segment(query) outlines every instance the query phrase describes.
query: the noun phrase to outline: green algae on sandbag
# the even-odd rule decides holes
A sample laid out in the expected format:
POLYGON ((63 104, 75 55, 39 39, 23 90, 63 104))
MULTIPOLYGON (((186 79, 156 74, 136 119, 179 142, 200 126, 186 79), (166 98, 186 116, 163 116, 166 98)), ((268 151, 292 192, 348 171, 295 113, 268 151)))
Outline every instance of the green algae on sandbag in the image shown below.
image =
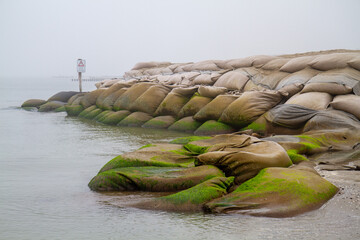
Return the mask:
POLYGON ((108 88, 99 95, 96 101, 96 106, 104 110, 111 110, 116 96, 119 97, 115 93, 120 90, 120 93, 121 92, 125 92, 125 90, 121 91, 121 89, 126 88, 124 87, 129 87, 129 84, 117 82, 110 87, 108 88), (113 96, 111 97, 108 96, 113 96))
POLYGON ((289 217, 304 213, 319 208, 337 193, 338 188, 318 175, 310 171, 304 171, 292 168, 267 168, 260 171, 258 175, 240 185, 236 190, 229 194, 205 204, 205 208, 208 212, 219 213, 237 213, 257 216, 278 217, 289 217))
POLYGON ((153 83, 147 82, 143 82, 141 83, 137 83, 133 85, 123 93, 120 95, 116 101, 113 106, 113 109, 117 111, 120 110, 130 110, 130 107, 132 103, 148 89, 155 84, 153 83))
POLYGON ((34 107, 38 108, 42 105, 46 103, 47 101, 39 99, 28 99, 30 100, 26 100, 21 106, 23 108, 30 107, 34 107))
POLYGON ((48 102, 40 106, 38 111, 41 112, 45 112, 56 111, 54 110, 65 105, 65 103, 64 102, 56 101, 51 101, 49 102, 48 102))
POLYGON ((91 105, 95 105, 98 97, 105 91, 107 90, 105 89, 97 89, 93 91, 87 93, 81 98, 80 103, 84 108, 90 107, 91 105))
POLYGON ((151 119, 141 126, 144 128, 164 129, 166 129, 170 126, 175 122, 175 118, 172 116, 158 116, 160 117, 156 117, 152 119, 151 119))
POLYGON ((88 185, 91 190, 96 191, 116 191, 137 190, 159 192, 164 192, 177 191, 187 189, 214 177, 222 177, 225 175, 219 169, 213 166, 204 166, 189 168, 159 167, 152 166, 148 167, 139 167, 117 168, 102 172, 93 178, 88 185))
POLYGON ((129 89, 127 88, 121 88, 108 96, 103 100, 101 104, 99 104, 100 106, 103 110, 113 110, 117 111, 121 109, 115 109, 114 106, 115 103, 118 98, 129 89))
POLYGON ((98 120, 98 122, 100 122, 104 124, 111 125, 116 125, 126 117, 131 114, 131 112, 127 110, 123 110, 119 111, 115 111, 117 112, 110 111, 98 120))
POLYGON ((212 138, 213 137, 205 136, 187 136, 189 137, 185 137, 177 138, 175 139, 170 142, 172 144, 180 144, 184 145, 189 143, 189 142, 212 138))
POLYGON ((190 212, 201 211, 204 204, 212 200, 223 196, 227 193, 227 189, 232 185, 234 178, 232 177, 227 178, 225 177, 214 177, 193 187, 187 189, 174 194, 154 199, 147 202, 140 203, 132 206, 140 208, 154 210, 177 211, 185 211, 190 212))
POLYGON ((214 120, 208 120, 199 127, 194 133, 196 135, 210 135, 223 134, 230 133, 235 131, 235 129, 228 125, 214 120))
POLYGON ((177 116, 180 111, 185 104, 189 101, 190 97, 181 94, 173 91, 168 94, 160 104, 156 111, 154 115, 157 116, 168 115, 177 116))
POLYGON ((98 106, 93 105, 85 109, 77 116, 82 117, 83 117, 88 114, 92 111, 98 108, 96 107, 98 106))
POLYGON ((65 105, 65 109, 69 117, 70 116, 78 116, 84 109, 84 107, 83 106, 78 104, 79 105, 65 105))
POLYGON ((94 105, 86 109, 82 112, 79 115, 79 117, 87 119, 94 119, 100 114, 103 112, 100 108, 98 108, 94 105))
POLYGON ((119 126, 138 127, 142 126, 143 124, 153 118, 152 117, 152 116, 146 113, 140 112, 134 112, 126 117, 117 124, 119 126))
POLYGON ((183 118, 189 116, 193 116, 202 108, 210 102, 211 102, 212 98, 205 97, 201 96, 194 95, 182 108, 178 114, 179 119, 180 118, 183 118))
POLYGON ((54 110, 56 112, 66 112, 65 105, 60 107, 59 107, 54 110))
POLYGON ((185 132, 191 133, 195 131, 201 124, 201 123, 193 119, 193 117, 189 116, 191 117, 186 117, 179 120, 172 124, 168 129, 171 130, 185 132))
POLYGON ((97 121, 101 121, 100 122, 109 114, 113 112, 114 111, 106 110, 104 111, 103 111, 99 114, 93 118, 93 120, 97 121))
POLYGON ((198 121, 217 120, 221 117, 221 115, 226 108, 234 101, 240 96, 238 95, 219 95, 209 103, 202 108, 194 115, 194 119, 198 121))
POLYGON ((213 165, 218 167, 225 172, 226 176, 235 176, 235 183, 239 184, 253 177, 262 169, 269 167, 288 167, 292 165, 292 163, 286 151, 277 143, 269 141, 262 141, 260 142, 245 144, 239 147, 229 146, 223 149, 212 151, 214 149, 209 148, 207 152, 198 156, 198 164, 213 165))
POLYGON ((171 167, 194 167, 194 162, 195 158, 191 154, 191 153, 184 149, 182 145, 176 144, 150 144, 142 147, 138 150, 120 155, 111 160, 102 167, 100 171, 101 172, 116 168, 131 167, 148 166, 171 167))
POLYGON ((294 149, 290 149, 286 151, 289 157, 293 164, 299 164, 301 162, 305 161, 309 161, 306 157, 298 153, 298 150, 294 149))

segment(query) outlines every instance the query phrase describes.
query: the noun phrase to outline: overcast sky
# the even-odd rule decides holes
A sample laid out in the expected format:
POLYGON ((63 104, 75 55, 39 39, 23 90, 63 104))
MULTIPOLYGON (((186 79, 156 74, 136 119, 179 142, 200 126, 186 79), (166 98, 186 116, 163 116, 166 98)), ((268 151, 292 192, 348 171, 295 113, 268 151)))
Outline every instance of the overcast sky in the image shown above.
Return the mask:
POLYGON ((76 58, 83 58, 87 60, 87 75, 121 75, 139 61, 161 61, 184 62, 212 59, 228 59, 260 54, 276 55, 280 54, 341 48, 350 49, 360 49, 360 0, 354 0, 250 0, 246 1, 234 0, 84 0, 0 0, 0 76, 39 76, 76 75, 76 58))

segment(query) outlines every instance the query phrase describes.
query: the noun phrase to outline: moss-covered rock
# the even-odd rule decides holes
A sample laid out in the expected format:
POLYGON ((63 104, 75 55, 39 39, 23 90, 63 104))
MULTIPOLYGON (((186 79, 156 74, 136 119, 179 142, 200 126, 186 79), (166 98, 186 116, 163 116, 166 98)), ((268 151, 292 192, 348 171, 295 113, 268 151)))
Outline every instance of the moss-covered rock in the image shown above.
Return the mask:
POLYGON ((199 127, 194 133, 196 135, 210 135, 223 134, 230 133, 235 131, 235 129, 228 125, 214 120, 208 120, 199 127))
POLYGON ((170 126, 175 122, 175 118, 172 116, 158 116, 160 117, 156 117, 152 119, 151 119, 145 123, 142 127, 147 128, 163 129, 167 129, 170 126))
POLYGON ((81 105, 65 105, 65 109, 69 117, 70 116, 78 116, 84 109, 85 108, 81 105))
POLYGON ((258 216, 279 217, 289 217, 319 208, 326 202, 335 195, 338 190, 336 186, 333 185, 318 175, 309 171, 305 171, 289 168, 266 168, 259 172, 257 176, 243 183, 233 192, 223 197, 205 204, 207 211, 218 213, 238 213, 258 216))
POLYGON ((224 175, 219 169, 213 166, 199 166, 201 167, 185 168, 153 167, 139 167, 119 168, 106 171, 100 173, 91 180, 89 184, 90 189, 96 191, 116 191, 137 190, 159 192, 166 192, 183 190, 194 186, 209 179, 216 177, 223 177, 224 175))
POLYGON ((138 127, 142 126, 143 124, 153 118, 152 117, 152 116, 146 113, 140 112, 135 112, 131 114, 118 123, 118 126, 138 127))
POLYGON ((177 121, 168 128, 169 130, 180 131, 184 132, 193 133, 200 125, 201 127, 201 123, 193 119, 193 117, 186 117, 177 121))
POLYGON ((98 121, 105 124, 112 125, 116 125, 122 120, 126 117, 131 114, 131 112, 127 110, 120 110, 122 111, 113 112, 111 111, 99 119, 98 121))
POLYGON ((26 101, 20 106, 23 108, 30 107, 34 107, 38 108, 42 105, 46 103, 46 101, 45 100, 37 99, 30 99, 26 101))
POLYGON ((39 107, 39 112, 45 112, 56 111, 54 110, 65 105, 65 103, 64 102, 56 101, 51 101, 49 102, 48 102, 44 104, 39 107))

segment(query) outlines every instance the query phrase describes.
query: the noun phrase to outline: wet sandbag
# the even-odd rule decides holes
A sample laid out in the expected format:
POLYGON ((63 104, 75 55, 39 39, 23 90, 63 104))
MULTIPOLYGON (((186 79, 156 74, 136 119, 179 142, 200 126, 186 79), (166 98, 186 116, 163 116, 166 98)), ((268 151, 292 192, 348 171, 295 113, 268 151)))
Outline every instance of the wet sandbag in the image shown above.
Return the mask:
POLYGON ((355 116, 359 119, 360 119, 360 96, 355 95, 351 94, 347 94, 349 95, 341 95, 335 96, 333 100, 330 104, 332 108, 339 110, 350 113, 351 114, 355 116))
POLYGON ((85 116, 94 110, 98 108, 97 107, 96 105, 93 105, 85 109, 77 116, 82 117, 84 117, 85 116))
POLYGON ((292 74, 291 74, 284 78, 279 82, 278 83, 275 89, 278 90, 289 85, 294 84, 303 84, 307 83, 310 79, 319 73, 319 71, 311 69, 305 69, 292 74))
POLYGON ((164 129, 166 129, 172 125, 176 120, 173 116, 161 116, 153 118, 148 121, 143 125, 141 126, 144 128, 164 129))
POLYGON ((130 106, 130 111, 136 112, 137 111, 143 112, 153 115, 156 110, 160 104, 164 99, 170 91, 171 89, 165 86, 161 85, 154 85, 149 88, 133 102, 130 106))
POLYGON ((246 126, 276 105, 282 100, 284 93, 275 91, 251 91, 249 92, 244 92, 238 99, 233 102, 225 109, 220 118, 220 121, 228 124, 235 127, 241 128, 246 126))
POLYGON ((312 68, 323 71, 326 71, 334 69, 343 68, 347 67, 347 63, 351 60, 357 55, 359 55, 356 53, 331 53, 333 54, 328 54, 320 55, 316 56, 309 64, 312 68))
POLYGON ((206 86, 200 86, 198 89, 199 94, 204 97, 214 98, 218 96, 219 95, 224 94, 228 91, 227 88, 222 87, 206 86))
POLYGON ((307 132, 312 130, 331 129, 344 128, 353 129, 360 128, 360 122, 356 117, 351 114, 342 111, 336 110, 326 110, 324 111, 320 111, 312 118, 307 122, 303 130, 305 132, 307 132))
POLYGON ((290 217, 319 208, 337 193, 338 188, 318 175, 310 171, 306 171, 290 168, 265 168, 257 176, 240 185, 235 191, 221 198, 217 199, 205 204, 205 207, 208 212, 219 213, 234 213, 258 216, 277 217, 290 217))
POLYGON ((114 112, 111 111, 102 118, 98 121, 104 124, 111 125, 116 125, 126 117, 130 115, 131 113, 130 111, 126 110, 123 110, 114 112))
POLYGON ((214 120, 209 120, 204 123, 198 128, 196 130, 194 133, 196 135, 213 135, 230 133, 235 131, 235 129, 228 125, 214 120))
POLYGON ((79 93, 80 92, 70 91, 63 91, 58 93, 57 93, 52 96, 47 100, 48 102, 55 101, 63 102, 67 103, 70 98, 75 95, 79 93))
POLYGON ((47 101, 39 99, 30 99, 26 101, 20 106, 23 108, 27 108, 34 107, 38 108, 42 105, 46 103, 47 101))
POLYGON ((79 114, 79 118, 80 117, 88 119, 94 119, 103 112, 99 107, 98 109, 95 105, 93 106, 92 106, 86 109, 82 112, 79 114), (96 108, 91 108, 94 107, 96 108))
POLYGON ((54 111, 58 108, 62 107, 66 104, 65 102, 57 101, 49 101, 39 107, 38 111, 41 112, 47 112, 54 111))
POLYGON ((260 170, 269 167, 288 167, 292 165, 292 163, 286 151, 277 143, 269 141, 262 141, 236 148, 232 147, 230 148, 226 148, 222 151, 210 151, 198 156, 198 164, 211 165, 219 167, 228 176, 235 176, 235 183, 239 184, 257 175, 260 170))
POLYGON ((212 138, 213 137, 205 136, 186 136, 188 137, 183 137, 177 138, 169 142, 172 144, 179 144, 184 145, 189 143, 189 142, 212 138))
POLYGON ((105 101, 108 97, 121 89, 129 86, 128 84, 122 83, 117 82, 107 89, 102 93, 101 93, 97 99, 96 103, 97 107, 98 107, 104 110, 111 110, 112 106, 110 107, 108 102, 105 102, 105 101))
POLYGON ((81 98, 80 103, 84 108, 90 107, 91 105, 95 105, 98 97, 105 91, 107 90, 105 89, 99 89, 92 91, 88 93, 87 93, 81 98))
POLYGON ((124 93, 129 89, 125 87, 124 87, 112 93, 104 99, 100 105, 100 108, 104 110, 114 110, 116 111, 121 109, 114 109, 114 105, 117 99, 124 93))
POLYGON ((175 144, 161 143, 159 144, 150 144, 146 145, 135 151, 131 152, 125 153, 116 157, 105 164, 99 172, 101 172, 116 168, 131 167, 149 166, 170 167, 194 167, 194 161, 195 159, 190 152, 189 152, 180 144, 175 144))
POLYGON ((140 96, 147 90, 152 86, 155 84, 147 82, 141 82, 143 83, 138 83, 133 85, 125 92, 120 95, 116 101, 113 106, 113 109, 117 111, 120 110, 130 110, 130 105, 140 96))
POLYGON ((291 104, 281 104, 271 109, 271 110, 264 114, 264 116, 266 120, 274 124, 285 127, 290 128, 296 129, 301 127, 305 125, 306 122, 317 114, 319 112, 316 110, 310 109, 299 105, 291 104))
MULTIPOLYGON (((98 113, 93 119, 94 120, 100 122, 109 114, 113 112, 114 111, 108 110, 104 110, 106 111, 102 111, 99 115, 98 113)), ((97 109, 99 109, 98 107, 97 109)))
POLYGON ((294 104, 302 106, 310 109, 317 110, 324 110, 328 107, 331 100, 332 100, 332 96, 330 94, 322 92, 306 92, 308 93, 297 94, 295 95, 285 102, 285 104, 294 104))
POLYGON ((234 101, 240 96, 238 95, 219 95, 209 103, 202 108, 194 115, 194 119, 198 121, 202 121, 203 122, 207 120, 218 120, 225 109, 234 101))
POLYGON ((82 105, 78 104, 73 104, 69 105, 65 105, 65 109, 69 117, 70 116, 78 116, 84 109, 84 107, 82 105))
POLYGON ((227 189, 232 185, 234 177, 225 178, 227 177, 214 177, 193 187, 187 189, 174 194, 158 198, 145 202, 134 205, 132 206, 144 209, 170 211, 192 212, 196 212, 201 211, 204 204, 214 199, 219 198, 227 194, 227 189))
POLYGON ((305 69, 316 56, 303 56, 299 57, 293 58, 290 60, 280 68, 280 72, 281 71, 292 73, 305 69))
POLYGON ((153 118, 152 117, 152 116, 146 113, 140 112, 134 112, 118 123, 118 126, 138 127, 142 126, 143 124, 153 118))
POLYGON ((215 83, 214 86, 217 87, 223 87, 229 90, 237 90, 241 91, 242 90, 249 79, 249 77, 242 72, 240 71, 229 71, 221 76, 215 83))
POLYGON ((166 192, 177 191, 187 189, 214 177, 223 177, 224 175, 219 169, 213 166, 204 166, 189 168, 156 167, 152 166, 147 167, 140 167, 118 168, 102 172, 93 178, 88 185, 91 190, 96 191, 119 191, 136 190, 158 192, 166 192))
POLYGON ((194 95, 182 108, 178 114, 178 118, 181 118, 189 116, 193 116, 202 108, 210 102, 211 102, 212 98, 205 97, 201 96, 194 95))
POLYGON ((191 116, 189 116, 181 119, 172 124, 168 129, 170 130, 177 131, 192 133, 193 132, 199 127, 200 127, 201 123, 197 121, 191 116))

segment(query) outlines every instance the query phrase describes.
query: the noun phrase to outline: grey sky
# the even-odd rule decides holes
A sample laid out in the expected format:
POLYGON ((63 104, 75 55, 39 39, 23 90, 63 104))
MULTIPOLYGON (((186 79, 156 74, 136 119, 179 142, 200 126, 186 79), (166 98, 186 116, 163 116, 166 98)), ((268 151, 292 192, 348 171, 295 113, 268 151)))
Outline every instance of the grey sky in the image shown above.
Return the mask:
POLYGON ((0 76, 25 75, 31 76, 76 75, 76 58, 85 58, 87 62, 87 75, 120 75, 131 68, 136 62, 153 60, 179 62, 197 61, 209 59, 228 59, 260 54, 276 55, 280 54, 340 48, 353 49, 360 49, 360 0, 276 0, 252 1, 230 0, 126 0, 0 0, 0 76))

